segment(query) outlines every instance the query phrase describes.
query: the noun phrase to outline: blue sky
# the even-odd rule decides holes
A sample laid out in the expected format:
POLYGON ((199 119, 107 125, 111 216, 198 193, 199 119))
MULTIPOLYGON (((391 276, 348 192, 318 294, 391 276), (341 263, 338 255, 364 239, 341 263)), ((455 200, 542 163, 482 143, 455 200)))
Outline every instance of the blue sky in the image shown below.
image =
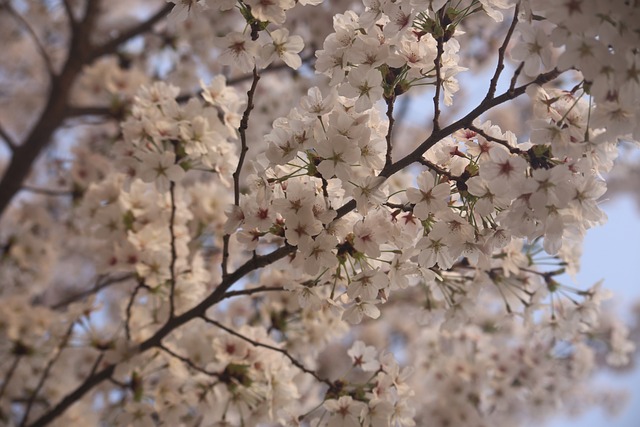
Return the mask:
MULTIPOLYGON (((610 308, 628 322, 633 321, 629 308, 640 300, 640 275, 637 270, 640 265, 640 213, 634 202, 629 196, 623 196, 601 203, 609 218, 607 224, 589 231, 585 240, 581 271, 578 275, 577 281, 581 288, 587 287, 601 279, 605 279, 604 286, 614 292, 614 296, 610 303, 610 308)), ((637 366, 632 372, 604 372, 595 378, 594 387, 615 388, 628 391, 628 400, 618 416, 613 418, 599 408, 593 409, 578 418, 560 417, 549 423, 547 427, 638 427, 640 423, 640 370, 637 366)))

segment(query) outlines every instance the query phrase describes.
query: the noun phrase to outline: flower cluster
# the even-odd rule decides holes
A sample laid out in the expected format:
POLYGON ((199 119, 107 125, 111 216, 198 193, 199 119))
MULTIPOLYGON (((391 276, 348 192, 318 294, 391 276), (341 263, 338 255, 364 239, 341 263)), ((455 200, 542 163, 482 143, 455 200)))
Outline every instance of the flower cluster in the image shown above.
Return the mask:
MULTIPOLYGON (((111 30, 109 42, 87 36, 98 52, 115 53, 59 70, 48 62, 54 94, 63 80, 71 103, 56 110, 52 120, 74 127, 83 115, 114 121, 70 133, 83 139, 43 175, 54 178, 64 199, 51 199, 59 190, 33 188, 3 219, 0 230, 0 356, 9 362, 0 365, 0 421, 13 425, 158 425, 377 427, 512 425, 550 413, 562 404, 580 406, 581 398, 602 401, 607 397, 581 389, 601 360, 613 365, 627 364, 634 349, 627 327, 600 308, 608 296, 599 283, 586 289, 565 285, 563 274, 577 272, 581 242, 587 230, 606 220, 597 202, 607 189, 602 176, 612 169, 619 140, 640 140, 638 74, 638 2, 576 0, 558 3, 548 0, 376 0, 328 2, 317 0, 173 0, 136 31, 111 30), (458 78, 474 45, 465 44, 464 26, 506 21, 511 16, 486 93, 475 108, 467 108, 458 78), (401 108, 426 87, 433 94, 427 134, 413 140, 401 108), (524 132, 489 121, 484 114, 521 96, 531 108, 524 132), (137 31, 144 33, 127 45, 120 40, 137 31), (152 83, 143 70, 152 70, 162 81, 152 83), (88 288, 77 284, 93 276, 88 288)), ((69 54, 84 56, 84 42, 76 32, 91 26, 92 1, 81 18, 73 2, 48 2, 46 7, 63 9, 69 25, 69 54)), ((0 127, 12 155, 9 176, 28 152, 0 127)), ((101 29, 119 14, 105 11, 97 25, 101 29)), ((51 122, 45 120, 33 133, 42 136, 51 122)), ((21 2, 29 14, 36 15, 30 2, 21 2)))

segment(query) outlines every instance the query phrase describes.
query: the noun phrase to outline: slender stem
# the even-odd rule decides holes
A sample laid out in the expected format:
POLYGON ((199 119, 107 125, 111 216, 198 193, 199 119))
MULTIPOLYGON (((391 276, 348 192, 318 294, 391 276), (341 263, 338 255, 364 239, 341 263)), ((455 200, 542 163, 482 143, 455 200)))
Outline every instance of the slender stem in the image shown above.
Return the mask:
POLYGON ((187 365, 191 368, 197 371, 216 378, 220 378, 220 374, 217 372, 206 370, 206 369, 196 365, 195 363, 188 358, 178 354, 161 343, 158 347, 165 352, 171 356, 181 361, 187 365))
POLYGON ((169 14, 175 5, 174 3, 168 3, 145 21, 123 32, 118 36, 112 39, 100 46, 95 47, 90 56, 90 60, 96 59, 104 55, 115 52, 119 46, 125 43, 135 37, 151 30, 155 24, 159 22, 169 14))
POLYGON ((20 362, 22 355, 14 355, 13 361, 8 371, 7 372, 1 387, 0 388, 0 399, 2 398, 20 362))
POLYGON ((234 187, 234 204, 239 207, 240 191, 240 177, 245 157, 248 150, 246 133, 248 126, 250 115, 254 107, 253 101, 258 82, 260 78, 256 66, 254 66, 253 73, 253 81, 247 93, 247 105, 243 114, 238 131, 240 136, 241 146, 239 158, 235 172, 233 173, 234 187))
POLYGON ((12 138, 4 128, 0 124, 0 137, 3 139, 10 150, 13 151, 16 149, 17 145, 16 141, 12 138))
POLYGON ((66 332, 60 343, 57 347, 55 354, 48 362, 41 376, 39 381, 28 400, 25 410, 24 416, 20 425, 21 427, 26 425, 33 405, 38 394, 44 385, 49 376, 49 374, 54 365, 59 358, 67 344, 71 335, 72 334, 75 322, 72 322, 66 332))
MULTIPOLYGON (((233 174, 234 190, 234 205, 239 207, 240 195, 240 179, 243 165, 248 149, 246 133, 248 126, 250 115, 254 107, 254 96, 260 76, 257 70, 257 66, 254 66, 252 77, 252 83, 247 93, 247 105, 242 117, 238 131, 241 143, 240 153, 237 165, 233 174)), ((223 235, 223 258, 221 264, 222 273, 225 278, 228 274, 229 242, 230 238, 230 234, 223 235)))
POLYGON ((73 196, 74 192, 70 190, 63 190, 43 188, 35 187, 24 185, 21 190, 41 195, 52 196, 56 197, 61 196, 73 196))
POLYGON ((496 68, 493 76, 490 82, 489 88, 487 93, 485 99, 491 99, 495 94, 500 76, 504 68, 505 55, 507 47, 513 34, 516 25, 518 21, 519 3, 517 3, 514 9, 514 13, 512 21, 504 40, 501 46, 498 51, 498 60, 496 68))
POLYGON ((243 335, 232 329, 227 327, 220 323, 208 317, 203 316, 203 319, 208 323, 212 324, 228 333, 245 341, 255 346, 264 348, 281 353, 291 361, 293 365, 300 369, 302 371, 314 377, 318 381, 332 386, 332 383, 327 379, 321 377, 313 370, 307 368, 299 361, 284 349, 256 341, 243 335))
POLYGON ((392 134, 394 126, 395 121, 393 116, 395 100, 396 98, 394 94, 392 94, 388 98, 384 98, 387 104, 387 110, 386 115, 389 121, 387 134, 386 135, 386 144, 387 144, 385 160, 385 167, 389 167, 392 163, 392 134))
POLYGON ((75 28, 77 24, 74 14, 72 4, 71 6, 70 0, 63 0, 62 3, 65 10, 65 12, 69 21, 70 26, 72 30, 72 32, 75 31, 75 28))
POLYGON ((417 162, 421 164, 436 172, 441 175, 445 176, 449 179, 455 181, 463 181, 462 178, 453 175, 448 171, 444 169, 430 161, 426 159, 421 157, 417 162))
POLYGON ((19 23, 29 34, 35 46, 45 63, 45 66, 48 72, 51 79, 53 80, 56 74, 53 65, 45 47, 44 47, 35 31, 25 18, 16 11, 7 0, 0 5, 0 9, 5 8, 19 23))
POLYGON ((514 72, 512 76, 509 88, 509 92, 513 91, 517 83, 517 81, 523 69, 524 65, 524 61, 519 64, 519 65, 514 72))
POLYGON ((97 279, 95 285, 89 289, 84 290, 74 294, 54 304, 50 308, 53 310, 60 310, 75 302, 97 293, 102 290, 114 284, 118 284, 133 278, 135 276, 130 273, 126 273, 126 274, 119 276, 105 278, 101 276, 97 279))
POLYGON ((488 134, 483 130, 471 124, 468 128, 489 141, 495 142, 503 146, 508 149, 511 153, 516 154, 523 154, 524 152, 520 149, 516 147, 511 146, 507 141, 499 138, 494 137, 488 134))
POLYGON ((440 99, 442 83, 441 68, 442 66, 441 61, 443 53, 443 41, 441 37, 437 41, 437 53, 436 57, 434 61, 436 74, 435 91, 433 99, 434 110, 433 117, 433 131, 436 132, 440 130, 440 126, 439 121, 441 113, 440 108, 440 99))
POLYGON ((127 340, 131 341, 131 333, 130 324, 132 313, 133 306, 135 302, 135 299, 139 291, 143 288, 148 288, 143 281, 139 281, 139 282, 134 289, 131 294, 128 303, 126 307, 125 330, 125 335, 127 340))
MULTIPOLYGON (((247 274, 271 264, 295 251, 295 246, 285 245, 267 254, 253 257, 233 272, 226 275, 214 291, 194 307, 181 314, 171 318, 150 337, 141 343, 138 347, 139 353, 159 346, 164 338, 183 325, 196 318, 203 318, 207 310, 225 298, 230 288, 247 274)), ((522 95, 530 85, 546 83, 558 77, 562 73, 555 69, 549 72, 541 74, 531 81, 499 96, 484 100, 473 110, 462 118, 444 128, 434 132, 413 151, 398 161, 386 167, 380 172, 379 176, 388 177, 403 169, 416 161, 438 141, 459 129, 468 128, 477 117, 494 107, 522 95)), ((87 377, 80 385, 65 397, 57 404, 33 423, 31 427, 45 426, 58 417, 95 387, 112 376, 117 365, 113 363, 87 377)), ((355 208, 356 202, 352 199, 337 210, 337 218, 342 217, 355 208)))
MULTIPOLYGON (((138 346, 138 353, 143 352, 160 345, 163 339, 176 329, 194 319, 204 316, 208 309, 221 301, 231 286, 251 272, 269 265, 294 251, 295 246, 285 245, 265 255, 253 257, 224 279, 213 292, 194 307, 187 311, 170 319, 151 336, 138 346)), ((95 387, 111 377, 115 371, 117 363, 113 363, 85 378, 83 382, 52 408, 31 424, 31 427, 39 427, 47 425, 64 413, 67 409, 95 387)))
POLYGON ((175 193, 175 181, 170 181, 170 190, 171 212, 169 221, 169 225, 171 254, 171 259, 169 267, 170 273, 170 293, 169 298, 170 310, 169 314, 172 319, 175 315, 175 291, 176 283, 175 266, 177 258, 174 224, 176 212, 175 193))
POLYGON ((282 287, 264 286, 239 290, 233 291, 229 291, 224 294, 223 299, 231 298, 233 297, 247 295, 252 295, 257 293, 266 292, 275 292, 282 291, 286 290, 282 287))

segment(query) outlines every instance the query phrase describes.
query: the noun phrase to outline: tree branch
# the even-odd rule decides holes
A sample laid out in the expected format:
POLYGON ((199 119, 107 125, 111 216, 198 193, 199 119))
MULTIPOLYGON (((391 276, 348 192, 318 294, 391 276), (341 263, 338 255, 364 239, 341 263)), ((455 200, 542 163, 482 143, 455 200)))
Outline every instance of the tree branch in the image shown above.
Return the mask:
POLYGON ((63 300, 56 303, 50 307, 53 310, 57 310, 62 309, 73 303, 83 299, 104 289, 114 284, 118 284, 133 278, 133 274, 128 273, 121 276, 112 277, 108 277, 103 281, 101 280, 105 277, 98 277, 95 285, 91 288, 77 293, 63 300))
POLYGON ((35 46, 45 63, 45 66, 49 74, 51 80, 54 79, 56 74, 51 60, 34 29, 23 16, 18 13, 11 5, 8 1, 4 1, 0 8, 4 7, 29 34, 34 43, 35 46))
POLYGON ((15 151, 17 147, 17 143, 15 141, 2 126, 1 124, 0 126, 0 136, 5 142, 11 151, 15 151))
POLYGON ((481 129, 471 124, 468 128, 484 138, 489 141, 497 143, 503 146, 509 150, 513 154, 523 154, 523 151, 516 147, 511 146, 507 141, 502 139, 491 136, 481 129))
POLYGON ((48 362, 44 370, 43 371, 39 381, 28 400, 23 418, 20 424, 21 427, 25 426, 27 422, 33 405, 38 394, 44 385, 54 364, 56 363, 67 344, 74 328, 75 322, 72 322, 67 330, 60 343, 57 347, 56 352, 52 358, 48 362))
MULTIPOLYGON (((239 280, 251 272, 269 265, 291 253, 297 248, 293 246, 285 245, 268 254, 251 258, 235 271, 227 276, 213 292, 196 306, 189 310, 168 320, 157 332, 138 346, 138 352, 141 353, 152 348, 159 346, 164 338, 176 329, 194 319, 203 317, 208 309, 224 299, 228 289, 239 280)), ((113 363, 87 377, 79 386, 65 397, 55 406, 31 424, 31 427, 40 427, 45 426, 60 416, 72 405, 99 384, 111 377, 118 363, 113 363)))
POLYGON ((385 163, 384 167, 389 167, 392 163, 392 134, 395 122, 393 114, 395 101, 395 94, 391 94, 388 98, 384 98, 387 104, 387 108, 386 115, 388 119, 389 123, 387 132, 386 137, 386 148, 385 163))
POLYGON ((275 292, 282 291, 286 290, 282 287, 264 286, 260 286, 262 287, 258 287, 234 291, 230 291, 225 293, 222 299, 232 298, 233 297, 245 295, 252 295, 257 293, 266 292, 275 292))
POLYGON ((175 266, 177 258, 176 243, 174 225, 176 212, 175 193, 175 181, 170 181, 170 192, 171 210, 169 222, 170 242, 171 259, 169 267, 170 273, 170 289, 169 302, 170 308, 169 315, 171 319, 175 316, 175 291, 176 283, 175 266))
POLYGON ((441 69, 442 66, 441 61, 443 53, 443 41, 442 37, 437 39, 437 53, 436 57, 434 61, 436 76, 435 89, 433 100, 434 109, 433 122, 433 132, 438 131, 440 127, 439 121, 441 112, 439 104, 442 84, 442 80, 441 69))
POLYGON ((52 78, 48 100, 40 116, 22 144, 16 146, 9 164, 0 182, 0 216, 4 213, 12 199, 19 190, 30 171, 32 165, 42 150, 49 142, 56 129, 61 125, 64 119, 69 95, 72 87, 83 66, 88 62, 92 47, 88 36, 94 24, 98 10, 99 0, 89 0, 87 4, 86 14, 82 21, 78 24, 77 31, 72 38, 67 59, 60 73, 52 78))
POLYGON ((490 99, 494 96, 500 76, 504 68, 505 55, 507 47, 512 36, 516 25, 518 21, 519 3, 516 3, 514 10, 514 13, 512 21, 504 40, 501 46, 498 51, 498 62, 493 76, 490 82, 489 88, 487 93, 484 99, 490 99))
MULTIPOLYGON (((121 119, 123 112, 122 108, 115 108, 107 106, 79 106, 75 107, 68 107, 66 117, 71 118, 85 116, 103 116, 114 119, 121 119)), ((249 81, 253 79, 253 73, 249 73, 227 80, 227 86, 234 86, 249 81)), ((261 76, 282 70, 289 69, 288 65, 284 63, 276 63, 260 71, 261 76)), ((187 93, 177 96, 176 101, 181 104, 186 102, 193 97, 201 95, 202 90, 192 93, 187 93)), ((302 58, 303 63, 309 63, 315 58, 312 54, 302 58)))
MULTIPOLYGON (((240 154, 236 168, 233 174, 234 190, 234 205, 239 207, 240 191, 240 178, 245 157, 248 150, 246 135, 250 114, 254 106, 253 101, 258 82, 260 78, 256 66, 254 66, 252 77, 253 77, 252 83, 247 93, 247 105, 242 117, 238 131, 240 136, 241 144, 240 154)), ((229 253, 229 246, 230 234, 223 235, 223 255, 221 265, 223 276, 224 278, 228 273, 227 268, 229 253)))
POLYGON ((228 333, 249 343, 256 347, 260 347, 281 353, 290 360, 292 364, 302 371, 314 377, 317 381, 325 383, 331 387, 333 384, 327 379, 321 377, 313 370, 307 368, 299 361, 284 349, 267 344, 256 341, 237 332, 210 318, 203 316, 203 320, 208 323, 212 324, 228 333))
POLYGON ((127 30, 118 36, 112 39, 100 46, 95 47, 89 58, 90 61, 94 60, 102 56, 115 52, 119 46, 125 43, 136 36, 143 34, 151 30, 154 25, 166 17, 171 11, 175 5, 174 3, 168 3, 147 20, 134 27, 127 30))

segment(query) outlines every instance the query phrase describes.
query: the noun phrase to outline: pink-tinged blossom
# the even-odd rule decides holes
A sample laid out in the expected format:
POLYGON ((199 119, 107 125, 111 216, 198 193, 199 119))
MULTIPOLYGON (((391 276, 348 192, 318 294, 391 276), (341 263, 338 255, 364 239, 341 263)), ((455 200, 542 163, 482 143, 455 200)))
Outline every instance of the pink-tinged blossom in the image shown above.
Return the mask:
POLYGON ((138 175, 144 182, 154 182, 158 191, 164 192, 169 191, 170 182, 179 182, 184 177, 185 173, 184 169, 179 165, 175 163, 175 154, 168 151, 161 152, 163 153, 150 152, 140 153, 140 169, 138 175))
POLYGON ((257 53, 257 46, 255 41, 251 40, 251 36, 247 33, 231 32, 225 36, 217 39, 216 44, 221 50, 219 58, 220 63, 237 69, 243 72, 249 72, 254 68, 255 62, 255 57, 257 53))
POLYGON ((372 107, 374 103, 381 99, 383 95, 382 80, 382 75, 377 69, 362 65, 351 70, 347 78, 348 82, 341 85, 338 91, 339 94, 351 98, 357 98, 355 105, 356 112, 362 112, 372 107))
POLYGON ((353 400, 351 396, 341 396, 338 400, 332 399, 326 400, 323 405, 324 409, 328 411, 330 415, 328 422, 327 427, 360 427, 360 415, 365 408, 365 404, 359 401, 353 400))
POLYGON ((318 171, 322 174, 325 179, 329 179, 335 176, 343 180, 348 181, 351 177, 352 169, 352 165, 358 161, 359 155, 359 149, 357 145, 351 142, 346 137, 338 135, 326 140, 319 142, 316 146, 316 151, 322 160, 317 167, 318 171))
POLYGON ((418 188, 407 188, 407 197, 411 203, 416 203, 413 212, 415 216, 422 220, 426 220, 430 214, 436 213, 446 208, 450 194, 450 187, 448 183, 441 183, 435 186, 435 180, 432 174, 428 171, 424 171, 417 177, 418 188))
POLYGON ((261 49, 260 54, 265 66, 279 58, 289 66, 294 69, 298 69, 302 63, 300 56, 298 54, 304 48, 304 44, 302 38, 296 35, 290 36, 287 29, 277 29, 270 33, 272 42, 264 45, 261 49))

